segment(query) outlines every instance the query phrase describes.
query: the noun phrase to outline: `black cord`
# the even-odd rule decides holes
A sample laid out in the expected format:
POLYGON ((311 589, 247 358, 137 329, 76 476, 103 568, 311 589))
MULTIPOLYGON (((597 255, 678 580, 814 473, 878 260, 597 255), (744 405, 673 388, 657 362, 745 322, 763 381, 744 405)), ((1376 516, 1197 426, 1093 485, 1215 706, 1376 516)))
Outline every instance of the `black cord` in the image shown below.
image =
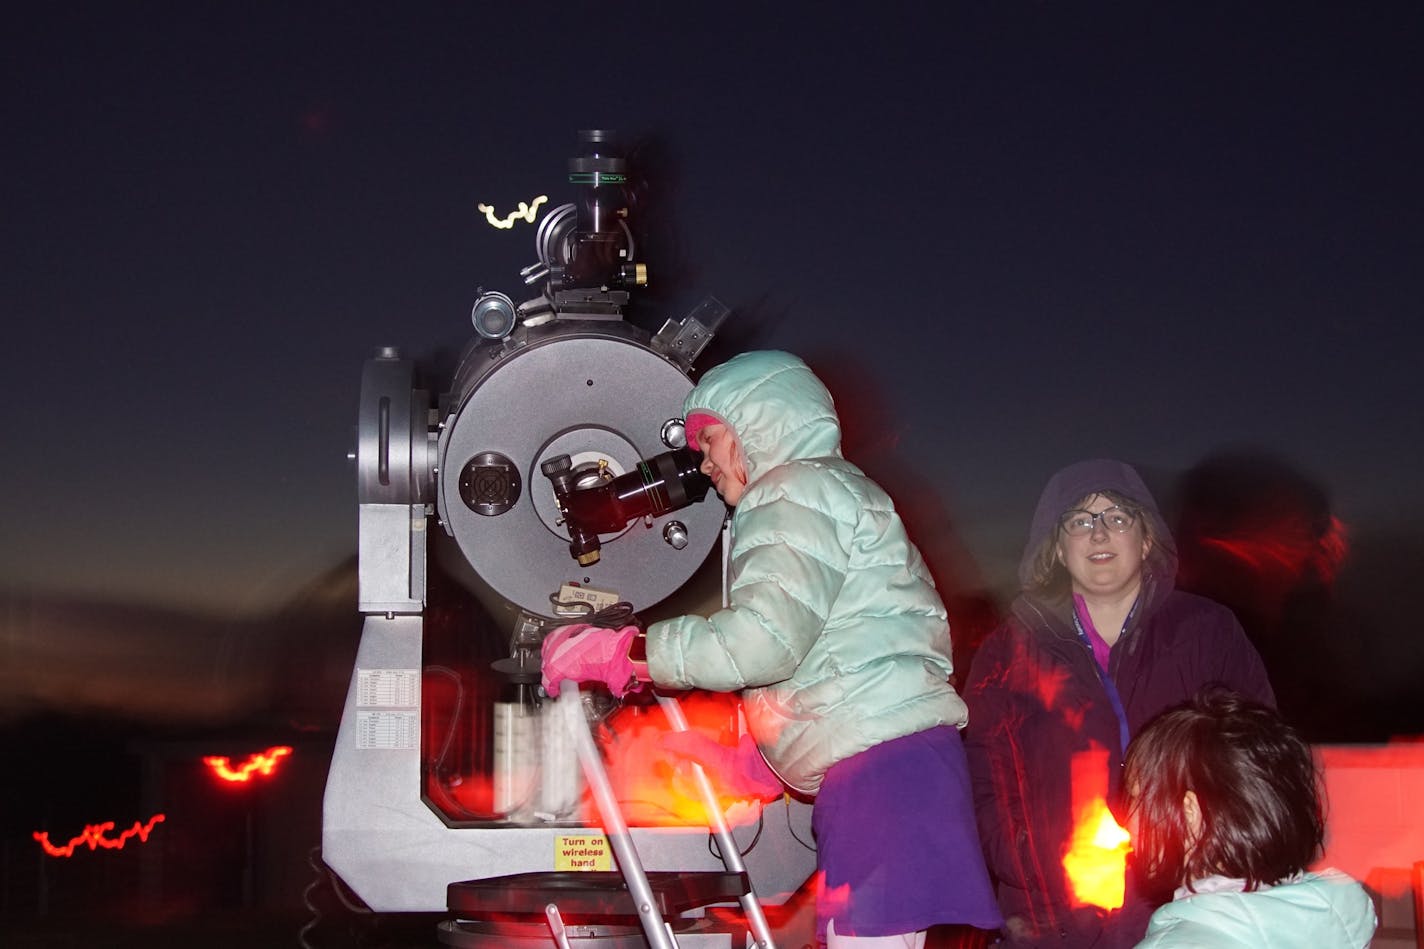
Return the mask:
POLYGON ((359 919, 373 919, 375 915, 371 909, 357 902, 354 894, 348 899, 345 885, 323 860, 321 856, 321 846, 317 845, 310 849, 307 856, 307 863, 315 875, 302 892, 301 901, 311 915, 305 924, 298 929, 297 940, 301 949, 314 949, 309 939, 326 918, 317 900, 318 892, 322 884, 327 882, 331 883, 331 892, 339 904, 359 919))
POLYGON ((786 821, 788 832, 792 838, 806 849, 812 852, 817 852, 817 847, 814 843, 809 843, 801 839, 796 833, 792 825, 791 818, 790 798, 784 794, 782 800, 785 806, 786 821))
POLYGON ((630 601, 619 601, 595 611, 592 604, 582 601, 560 600, 556 594, 549 594, 549 600, 561 614, 560 619, 572 620, 600 628, 619 629, 629 625, 635 625, 641 630, 645 629, 644 624, 636 614, 630 601))
POLYGON ((585 601, 568 601, 559 599, 558 594, 549 594, 549 601, 556 608, 556 612, 562 618, 572 619, 586 617, 593 615, 594 611, 593 605, 585 601))
POLYGON ((625 601, 619 601, 592 614, 586 621, 590 625, 611 629, 620 629, 629 625, 636 625, 641 631, 645 628, 642 622, 635 613, 631 602, 625 601))
POLYGON ((315 901, 315 894, 324 879, 325 866, 320 863, 320 844, 309 850, 307 862, 314 874, 311 880, 303 890, 301 896, 301 901, 310 914, 310 918, 299 930, 297 936, 299 946, 303 949, 314 949, 307 937, 321 923, 323 916, 320 908, 315 901))
MULTIPOLYGON (((757 844, 764 828, 764 808, 759 811, 755 835, 743 851, 738 844, 738 851, 740 856, 745 857, 757 844)), ((716 845, 715 835, 708 833, 708 852, 725 864, 725 861, 716 845)), ((729 826, 728 834, 735 844, 735 838, 729 826)))

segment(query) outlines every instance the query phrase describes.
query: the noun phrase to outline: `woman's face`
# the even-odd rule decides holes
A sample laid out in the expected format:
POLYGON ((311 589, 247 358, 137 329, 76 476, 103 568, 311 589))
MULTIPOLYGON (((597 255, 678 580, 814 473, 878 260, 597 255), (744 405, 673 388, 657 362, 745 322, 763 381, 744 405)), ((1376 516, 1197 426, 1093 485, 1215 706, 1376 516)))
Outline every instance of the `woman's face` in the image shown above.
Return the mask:
MULTIPOLYGON (((1142 566, 1151 545, 1145 534, 1140 515, 1126 532, 1119 532, 1108 527, 1108 517, 1093 518, 1091 531, 1081 534, 1071 534, 1060 528, 1058 535, 1058 558, 1070 575, 1073 592, 1088 598, 1115 598, 1135 595, 1141 583, 1142 566)), ((1090 495, 1072 509, 1095 515, 1119 506, 1111 499, 1101 495, 1090 495)))
POLYGON ((704 426, 697 435, 704 457, 700 470, 711 479, 715 489, 728 505, 735 507, 742 495, 747 483, 747 476, 743 461, 740 445, 734 433, 724 423, 713 423, 704 426))

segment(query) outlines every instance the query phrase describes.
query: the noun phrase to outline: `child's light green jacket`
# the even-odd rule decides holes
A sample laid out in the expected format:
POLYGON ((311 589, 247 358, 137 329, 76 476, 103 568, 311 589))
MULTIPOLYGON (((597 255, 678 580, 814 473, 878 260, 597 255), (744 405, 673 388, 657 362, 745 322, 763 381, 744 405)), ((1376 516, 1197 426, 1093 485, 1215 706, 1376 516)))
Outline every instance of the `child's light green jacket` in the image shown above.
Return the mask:
POLYGON ((703 411, 721 419, 738 435, 749 483, 731 519, 730 607, 707 617, 689 615, 653 624, 647 634, 649 669, 654 682, 665 687, 742 691, 749 727, 768 761, 788 786, 815 795, 829 766, 877 744, 943 724, 963 727, 968 712, 949 682, 951 642, 944 606, 888 495, 840 453, 840 425, 829 393, 804 363, 785 352, 745 353, 708 372, 686 399, 685 415, 703 411))

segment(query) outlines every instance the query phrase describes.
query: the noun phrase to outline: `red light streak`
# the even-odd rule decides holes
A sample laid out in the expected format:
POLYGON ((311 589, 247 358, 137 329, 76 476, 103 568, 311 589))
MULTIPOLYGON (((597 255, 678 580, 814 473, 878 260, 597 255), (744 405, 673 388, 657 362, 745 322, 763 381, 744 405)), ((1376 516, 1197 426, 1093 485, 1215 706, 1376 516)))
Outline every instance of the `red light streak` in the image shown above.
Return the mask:
POLYGON ((1199 541, 1206 547, 1217 549, 1259 573, 1279 573, 1298 581, 1311 569, 1325 585, 1332 585, 1349 553, 1348 527, 1338 518, 1332 516, 1323 532, 1319 534, 1300 518, 1282 519, 1273 524, 1229 536, 1203 536, 1199 541))
POLYGON ((291 754, 293 750, 290 746, 274 746, 264 752, 251 754, 244 763, 235 769, 231 766, 229 757, 223 756, 206 756, 203 761, 218 778, 228 782, 239 783, 249 782, 254 774, 271 775, 280 759, 291 754))
POLYGON ((1079 905, 1089 904, 1111 910, 1121 907, 1124 902, 1126 857, 1130 847, 1128 834, 1117 824, 1106 804, 1108 753, 1095 746, 1091 751, 1074 754, 1072 764, 1074 827, 1070 848, 1061 861, 1068 878, 1074 901, 1079 905))
POLYGON ((45 853, 52 857, 67 858, 72 856, 76 848, 82 845, 93 851, 101 848, 111 850, 123 849, 130 838, 137 837, 140 842, 146 842, 154 826, 165 820, 165 815, 160 813, 155 815, 146 823, 137 820, 132 827, 111 838, 106 835, 116 826, 112 821, 86 826, 81 834, 73 838, 66 846, 56 846, 50 842, 48 832, 34 832, 33 836, 40 844, 45 853))

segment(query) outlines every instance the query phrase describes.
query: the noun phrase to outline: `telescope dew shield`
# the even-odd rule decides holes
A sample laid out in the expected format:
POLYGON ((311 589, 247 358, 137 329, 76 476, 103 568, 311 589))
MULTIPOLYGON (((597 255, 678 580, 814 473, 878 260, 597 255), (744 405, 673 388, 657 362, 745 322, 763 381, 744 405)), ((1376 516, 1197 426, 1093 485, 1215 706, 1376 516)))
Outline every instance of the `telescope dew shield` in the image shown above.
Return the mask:
POLYGON ((646 270, 632 261, 633 251, 631 237, 627 231, 629 168, 625 159, 615 153, 613 133, 603 130, 584 130, 580 135, 582 154, 569 160, 569 182, 579 187, 576 203, 576 228, 571 236, 568 257, 562 269, 555 271, 550 280, 554 289, 639 286, 647 284, 646 270))

